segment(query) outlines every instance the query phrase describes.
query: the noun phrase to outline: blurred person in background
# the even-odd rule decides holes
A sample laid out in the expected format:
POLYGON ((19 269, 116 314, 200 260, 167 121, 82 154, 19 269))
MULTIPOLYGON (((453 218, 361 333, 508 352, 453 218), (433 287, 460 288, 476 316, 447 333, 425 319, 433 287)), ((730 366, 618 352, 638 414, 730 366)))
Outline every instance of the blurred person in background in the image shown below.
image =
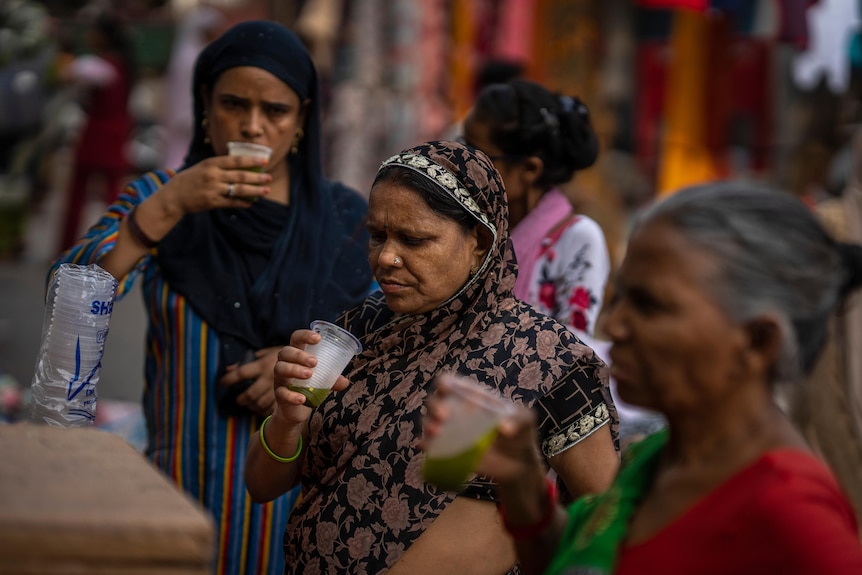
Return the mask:
MULTIPOLYGON (((570 197, 560 188, 596 162, 599 152, 599 143, 586 105, 577 98, 552 92, 540 85, 526 80, 515 79, 503 84, 489 85, 481 91, 464 124, 464 141, 488 153, 501 173, 509 201, 513 243, 520 268, 514 291, 516 296, 563 323, 607 362, 608 343, 594 336, 597 319, 601 313, 611 266, 611 260, 604 232, 597 222, 576 210, 570 197)), ((662 427, 665 423, 661 416, 628 405, 615 396, 621 419, 620 434, 623 447, 633 438, 662 427)), ((611 389, 615 394, 615 382, 611 380, 611 389)))
MULTIPOLYGON (((520 62, 504 58, 491 58, 483 63, 475 75, 474 82, 472 89, 471 99, 475 98, 485 87, 495 84, 501 84, 522 77, 524 73, 524 65, 520 62)), ((463 135, 464 125, 464 118, 460 118, 442 131, 441 138, 445 140, 457 140, 463 135)))
POLYGON ((483 151, 492 159, 502 176, 509 205, 509 218, 519 271, 514 290, 515 296, 563 323, 585 343, 592 347, 596 320, 602 307, 605 287, 612 266, 603 231, 594 220, 577 212, 559 186, 571 180, 578 171, 591 167, 598 157, 599 144, 586 107, 579 99, 551 92, 536 83, 515 79, 503 84, 491 84, 481 91, 464 123, 463 139, 466 143, 483 151))
MULTIPOLYGON (((629 447, 612 487, 601 495, 582 498, 565 510, 556 505, 535 446, 535 415, 523 410, 500 426, 497 439, 477 469, 497 479, 503 522, 516 536, 517 551, 525 573, 619 575, 827 574, 846 575, 862 573, 862 554, 853 510, 831 473, 772 398, 775 386, 796 384, 813 369, 827 334, 829 313, 862 286, 862 245, 836 243, 802 202, 786 193, 733 182, 724 182, 680 191, 650 208, 635 224, 603 327, 611 340, 611 368, 623 400, 665 413, 670 426, 629 447)), ((446 414, 432 400, 424 431, 432 438, 446 414)))
POLYGON ((25 248, 26 227, 30 209, 38 201, 42 171, 39 137, 46 120, 45 110, 52 88, 51 62, 55 49, 52 39, 50 19, 46 10, 40 3, 29 0, 4 0, 0 5, 0 117, 0 260, 21 255, 25 248))
MULTIPOLYGON (((793 389, 780 390, 796 423, 816 452, 820 454, 834 471, 854 505, 858 520, 862 524, 862 294, 856 293, 849 297, 836 312, 830 323, 829 337, 823 353, 812 374, 803 385, 793 389)), ((851 170, 845 187, 840 197, 823 201, 815 206, 815 211, 829 231, 840 241, 862 244, 862 129, 857 129, 852 141, 851 170)))
POLYGON ((162 127, 164 145, 162 163, 164 167, 177 168, 182 165, 194 130, 191 81, 195 62, 198 55, 204 47, 218 36, 225 26, 225 17, 216 7, 201 5, 190 9, 182 17, 174 39, 165 80, 162 127))
POLYGON ((182 169, 149 172, 128 185, 87 234, 53 264, 52 273, 61 263, 97 264, 120 280, 119 297, 124 296, 139 277, 148 317, 143 405, 148 433, 146 454, 158 468, 214 516, 217 547, 215 573, 280 574, 283 570, 282 534, 299 490, 289 491, 265 506, 252 503, 246 492, 243 469, 248 442, 274 406, 273 368, 278 350, 290 341, 290 335, 315 319, 334 320, 341 311, 359 303, 368 292, 372 279, 366 256, 366 200, 355 191, 324 178, 321 172, 320 111, 315 67, 303 45, 290 30, 272 21, 245 21, 229 29, 199 54, 192 79, 195 128, 182 169), (229 140, 262 144, 272 149, 271 160, 226 155, 229 140))
POLYGON ((129 99, 136 77, 136 67, 132 41, 124 23, 116 15, 102 11, 86 29, 89 53, 78 57, 61 71, 61 81, 74 86, 76 94, 85 114, 84 124, 73 151, 72 168, 65 204, 59 247, 60 252, 68 248, 78 239, 89 188, 95 179, 100 179, 101 199, 109 205, 116 199, 130 169, 130 164, 126 156, 126 146, 134 123, 129 108, 129 99))

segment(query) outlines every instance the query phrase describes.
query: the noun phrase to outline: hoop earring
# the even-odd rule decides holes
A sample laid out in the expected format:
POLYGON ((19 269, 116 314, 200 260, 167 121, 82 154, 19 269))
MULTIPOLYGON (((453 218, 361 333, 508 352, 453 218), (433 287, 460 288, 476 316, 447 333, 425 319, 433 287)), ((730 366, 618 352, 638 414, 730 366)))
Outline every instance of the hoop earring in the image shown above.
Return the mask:
POLYGON ((304 132, 302 128, 298 128, 295 135, 295 139, 293 145, 290 150, 291 154, 299 154, 299 149, 298 147, 301 140, 304 136, 304 132))
POLYGON ((201 121, 201 125, 204 131, 204 138, 203 142, 206 144, 211 144, 211 140, 209 134, 209 122, 208 118, 205 113, 201 121))

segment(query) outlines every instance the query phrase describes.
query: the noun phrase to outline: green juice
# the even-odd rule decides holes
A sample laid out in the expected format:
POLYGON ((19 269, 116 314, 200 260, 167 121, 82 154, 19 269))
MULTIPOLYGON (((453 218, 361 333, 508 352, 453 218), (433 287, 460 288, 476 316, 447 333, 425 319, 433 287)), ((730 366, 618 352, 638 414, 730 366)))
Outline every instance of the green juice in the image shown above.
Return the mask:
POLYGON ((307 399, 309 404, 313 407, 317 407, 327 396, 330 392, 330 389, 324 388, 318 388, 304 387, 289 385, 289 390, 303 394, 307 399))
POLYGON ((446 490, 457 491, 461 489, 469 476, 475 469, 485 452, 493 441, 496 435, 496 427, 483 436, 472 446, 466 450, 448 457, 426 457, 423 468, 423 476, 425 480, 446 490))
MULTIPOLYGON (((244 171, 248 171, 258 173, 265 173, 266 171, 265 166, 256 166, 258 167, 242 168, 244 171)), ((256 202, 261 198, 258 196, 254 196, 252 197, 241 197, 237 198, 252 203, 256 202)))

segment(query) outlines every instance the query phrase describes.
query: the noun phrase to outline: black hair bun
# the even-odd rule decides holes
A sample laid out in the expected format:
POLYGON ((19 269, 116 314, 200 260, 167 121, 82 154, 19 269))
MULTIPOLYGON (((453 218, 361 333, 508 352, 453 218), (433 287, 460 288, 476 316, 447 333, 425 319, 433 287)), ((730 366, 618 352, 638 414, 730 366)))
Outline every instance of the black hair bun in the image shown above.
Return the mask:
POLYGON ((575 171, 581 170, 592 166, 597 159, 599 151, 598 139, 591 122, 589 111, 584 103, 578 98, 560 94, 558 98, 560 106, 560 118, 565 127, 564 131, 571 141, 571 164, 575 171))
POLYGON ((841 291, 842 297, 846 297, 859 288, 862 284, 862 246, 857 244, 843 243, 838 243, 838 249, 843 261, 846 275, 841 291))

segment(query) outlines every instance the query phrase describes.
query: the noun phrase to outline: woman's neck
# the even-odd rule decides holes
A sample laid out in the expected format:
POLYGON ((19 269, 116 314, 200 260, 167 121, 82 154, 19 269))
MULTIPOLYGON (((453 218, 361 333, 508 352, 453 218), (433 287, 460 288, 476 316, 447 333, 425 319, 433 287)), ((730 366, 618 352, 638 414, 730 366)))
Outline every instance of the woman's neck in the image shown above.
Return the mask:
POLYGON ((537 188, 531 188, 526 191, 523 197, 509 204, 509 213, 510 229, 514 229, 538 204, 545 192, 537 188))
POLYGON ((667 414, 670 430, 670 438, 667 465, 676 466, 726 465, 735 467, 739 464, 752 460, 766 452, 780 447, 797 447, 806 450, 806 444, 765 390, 760 398, 747 393, 748 401, 715 402, 703 410, 692 410, 679 414, 667 414))

